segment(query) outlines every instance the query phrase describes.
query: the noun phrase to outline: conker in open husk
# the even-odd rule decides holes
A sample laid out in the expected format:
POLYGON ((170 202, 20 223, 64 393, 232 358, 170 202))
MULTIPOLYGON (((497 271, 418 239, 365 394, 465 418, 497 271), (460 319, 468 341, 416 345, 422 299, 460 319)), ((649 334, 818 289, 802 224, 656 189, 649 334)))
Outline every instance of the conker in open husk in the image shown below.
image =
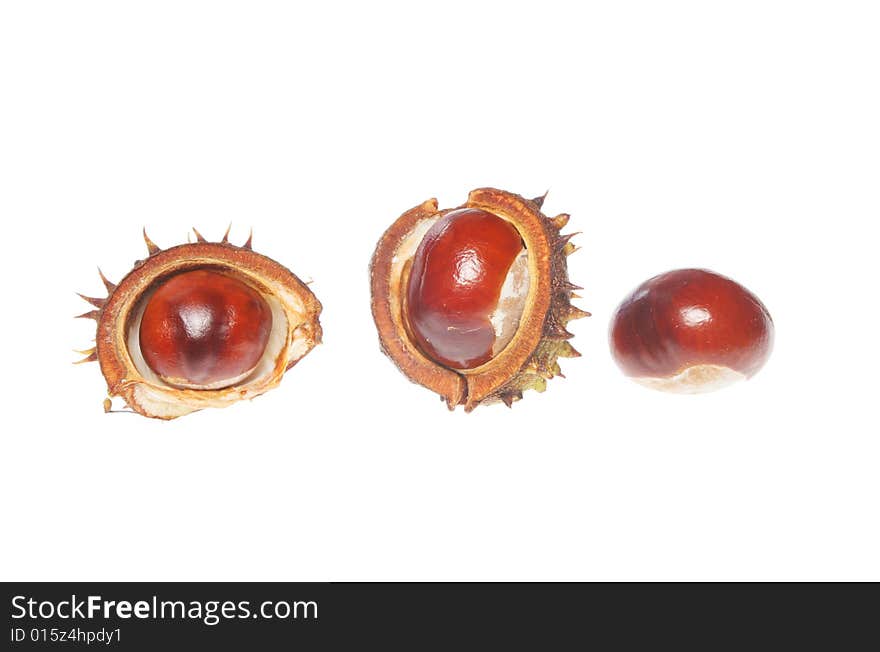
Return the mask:
POLYGON ((472 191, 465 205, 440 211, 434 198, 404 213, 381 237, 371 263, 372 310, 383 350, 411 380, 439 393, 450 409, 463 404, 467 412, 482 404, 500 401, 510 406, 526 389, 544 390, 548 379, 562 375, 557 358, 578 356, 566 327, 568 321, 588 315, 569 302, 579 288, 568 281, 566 257, 576 250, 568 235, 559 234, 570 217, 565 213, 549 219, 541 212, 544 196, 530 200, 505 191, 485 188, 472 191))
MULTIPOLYGON (((96 347, 83 352, 87 357, 80 362, 98 361, 108 385, 108 396, 121 396, 132 410, 149 417, 170 419, 207 407, 223 407, 261 394, 278 385, 284 373, 321 341, 320 303, 308 287, 284 266, 251 250, 251 238, 241 247, 230 244, 227 233, 220 242, 209 243, 195 230, 196 242, 161 250, 144 234, 149 253, 116 285, 100 274, 109 295, 105 298, 82 297, 97 308, 81 316, 97 320, 96 347)), ((105 410, 110 410, 110 398, 105 401, 105 410)))
POLYGON ((704 269, 682 269, 668 272, 649 279, 638 287, 620 304, 611 322, 610 343, 613 357, 624 373, 643 385, 656 389, 678 393, 700 393, 719 389, 739 380, 750 378, 762 368, 772 351, 774 326, 768 310, 757 297, 741 285, 722 275, 704 269))

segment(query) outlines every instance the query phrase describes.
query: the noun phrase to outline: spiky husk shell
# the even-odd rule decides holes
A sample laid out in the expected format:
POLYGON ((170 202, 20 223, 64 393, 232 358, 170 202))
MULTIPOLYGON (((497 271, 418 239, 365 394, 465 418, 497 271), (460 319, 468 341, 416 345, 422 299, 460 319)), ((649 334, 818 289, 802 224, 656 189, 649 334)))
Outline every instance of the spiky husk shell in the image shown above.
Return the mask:
MULTIPOLYGON (((284 374, 321 341, 322 332, 318 317, 323 307, 308 287, 288 269, 269 258, 253 251, 251 237, 240 247, 228 242, 229 229, 220 242, 209 242, 194 228, 197 241, 162 250, 143 232, 149 256, 135 263, 134 268, 117 284, 111 282, 98 270, 108 293, 106 298, 80 296, 93 305, 96 309, 78 316, 97 320, 95 348, 80 352, 87 356, 81 362, 98 361, 108 386, 108 397, 120 396, 131 409, 145 416, 163 419, 171 419, 208 407, 224 407, 240 400, 253 398, 277 386, 284 374), (195 390, 172 387, 153 377, 132 348, 131 332, 137 325, 145 297, 158 283, 176 273, 197 268, 213 268, 237 277, 255 287, 270 301, 275 325, 266 353, 271 356, 251 378, 234 386, 216 390, 195 390)), ((105 410, 110 411, 110 398, 104 401, 105 410)))
POLYGON ((500 401, 509 406, 522 398, 524 390, 544 391, 548 379, 561 375, 558 358, 580 356, 568 341, 573 335, 565 329, 569 321, 589 315, 571 304, 574 292, 580 288, 568 282, 567 257, 577 249, 570 241, 573 234, 564 235, 559 231, 568 223, 569 215, 561 214, 551 218, 541 213, 544 197, 529 200, 515 194, 491 188, 482 188, 471 192, 466 203, 458 207, 439 211, 437 199, 431 199, 407 211, 387 230, 378 243, 371 264, 372 309, 382 349, 409 379, 440 394, 451 410, 462 404, 467 412, 479 405, 500 401), (447 213, 461 208, 480 208, 508 220, 517 228, 527 248, 530 284, 525 308, 516 333, 510 343, 493 359, 481 366, 464 372, 454 371, 438 364, 424 355, 409 336, 403 310, 403 298, 412 258, 419 243, 430 225, 447 213))

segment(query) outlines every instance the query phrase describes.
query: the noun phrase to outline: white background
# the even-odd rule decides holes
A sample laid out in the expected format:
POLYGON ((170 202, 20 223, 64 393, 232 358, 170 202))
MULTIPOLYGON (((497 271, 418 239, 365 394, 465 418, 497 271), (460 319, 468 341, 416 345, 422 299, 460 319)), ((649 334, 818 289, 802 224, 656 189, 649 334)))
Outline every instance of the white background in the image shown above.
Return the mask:
POLYGON ((0 462, 2 579, 138 580, 545 579, 880 579, 876 224, 880 211, 880 23, 875 2, 379 3, 174 2, 8 2, 0 10, 0 208, 3 246, 3 428, 0 462), (399 213, 435 195, 443 207, 461 204, 470 189, 489 184, 533 197, 549 188, 546 212, 569 212, 582 249, 569 263, 593 318, 572 324, 582 359, 562 361, 567 378, 513 406, 449 413, 433 394, 408 382, 380 352, 369 309, 367 265, 376 240, 399 213), (231 221, 237 243, 255 229, 255 247, 309 280, 324 305, 325 344, 312 352, 274 391, 255 401, 168 422, 101 412, 106 388, 97 365, 71 365, 94 335, 94 323, 70 317, 89 308, 73 292, 100 293, 97 265, 117 281, 144 252, 142 225, 161 247, 183 242, 190 226, 217 240, 231 221), (734 277, 759 295, 775 316, 778 345, 768 365, 753 381, 713 395, 682 397, 653 393, 621 377, 609 356, 606 337, 609 314, 630 289, 654 273, 701 265, 734 277))

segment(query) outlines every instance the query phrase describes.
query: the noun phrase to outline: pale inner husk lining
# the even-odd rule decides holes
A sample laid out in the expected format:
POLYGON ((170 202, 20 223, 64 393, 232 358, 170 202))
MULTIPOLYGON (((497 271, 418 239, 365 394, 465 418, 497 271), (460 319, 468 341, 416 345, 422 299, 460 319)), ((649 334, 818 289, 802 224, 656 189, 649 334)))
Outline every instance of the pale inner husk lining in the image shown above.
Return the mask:
POLYGON ((509 269, 500 293, 497 307, 490 317, 496 337, 492 352, 493 357, 497 355, 509 344, 518 329, 525 307, 530 284, 528 265, 528 253, 524 247, 509 269))

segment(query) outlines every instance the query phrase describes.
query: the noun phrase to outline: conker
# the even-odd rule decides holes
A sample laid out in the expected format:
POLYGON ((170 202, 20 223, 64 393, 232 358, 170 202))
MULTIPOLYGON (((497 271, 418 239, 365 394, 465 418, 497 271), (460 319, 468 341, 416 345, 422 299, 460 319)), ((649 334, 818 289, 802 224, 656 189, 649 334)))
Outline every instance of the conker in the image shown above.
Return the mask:
POLYGON ((569 321, 588 315, 570 303, 579 287, 568 281, 567 257, 577 249, 570 241, 572 234, 560 234, 570 216, 564 213, 551 218, 541 213, 544 197, 530 199, 492 188, 472 190, 465 205, 441 210, 433 198, 405 212, 385 231, 376 248, 371 264, 372 309, 382 349, 409 379, 438 393, 451 409, 462 404, 467 412, 479 405, 500 402, 509 405, 522 398, 525 390, 543 391, 550 378, 562 375, 558 358, 579 356, 568 341, 574 336, 565 328, 569 321))
POLYGON ((239 280, 215 271, 200 269, 179 274, 162 283, 147 301, 139 329, 141 350, 148 365, 163 381, 177 386, 200 389, 215 389, 228 386, 250 374, 256 366, 265 351, 272 325, 272 314, 269 305, 256 289, 239 280))
POLYGON ((712 391, 755 375, 766 362, 772 350, 774 327, 769 311, 755 295, 738 283, 722 275, 703 269, 680 269, 661 274, 642 283, 618 307, 612 319, 610 331, 610 344, 613 357, 624 373, 640 383, 656 389, 680 393, 695 393, 712 391))
MULTIPOLYGON (((521 237, 512 224, 493 214, 481 209, 462 209, 448 213, 434 223, 422 240, 414 256, 407 287, 406 316, 419 347, 432 359, 448 367, 458 369, 471 369, 491 360, 496 340, 496 331, 492 318, 498 310, 502 287, 517 256, 524 251, 521 237)), ((524 300, 524 294, 520 291, 519 298, 524 300)))

